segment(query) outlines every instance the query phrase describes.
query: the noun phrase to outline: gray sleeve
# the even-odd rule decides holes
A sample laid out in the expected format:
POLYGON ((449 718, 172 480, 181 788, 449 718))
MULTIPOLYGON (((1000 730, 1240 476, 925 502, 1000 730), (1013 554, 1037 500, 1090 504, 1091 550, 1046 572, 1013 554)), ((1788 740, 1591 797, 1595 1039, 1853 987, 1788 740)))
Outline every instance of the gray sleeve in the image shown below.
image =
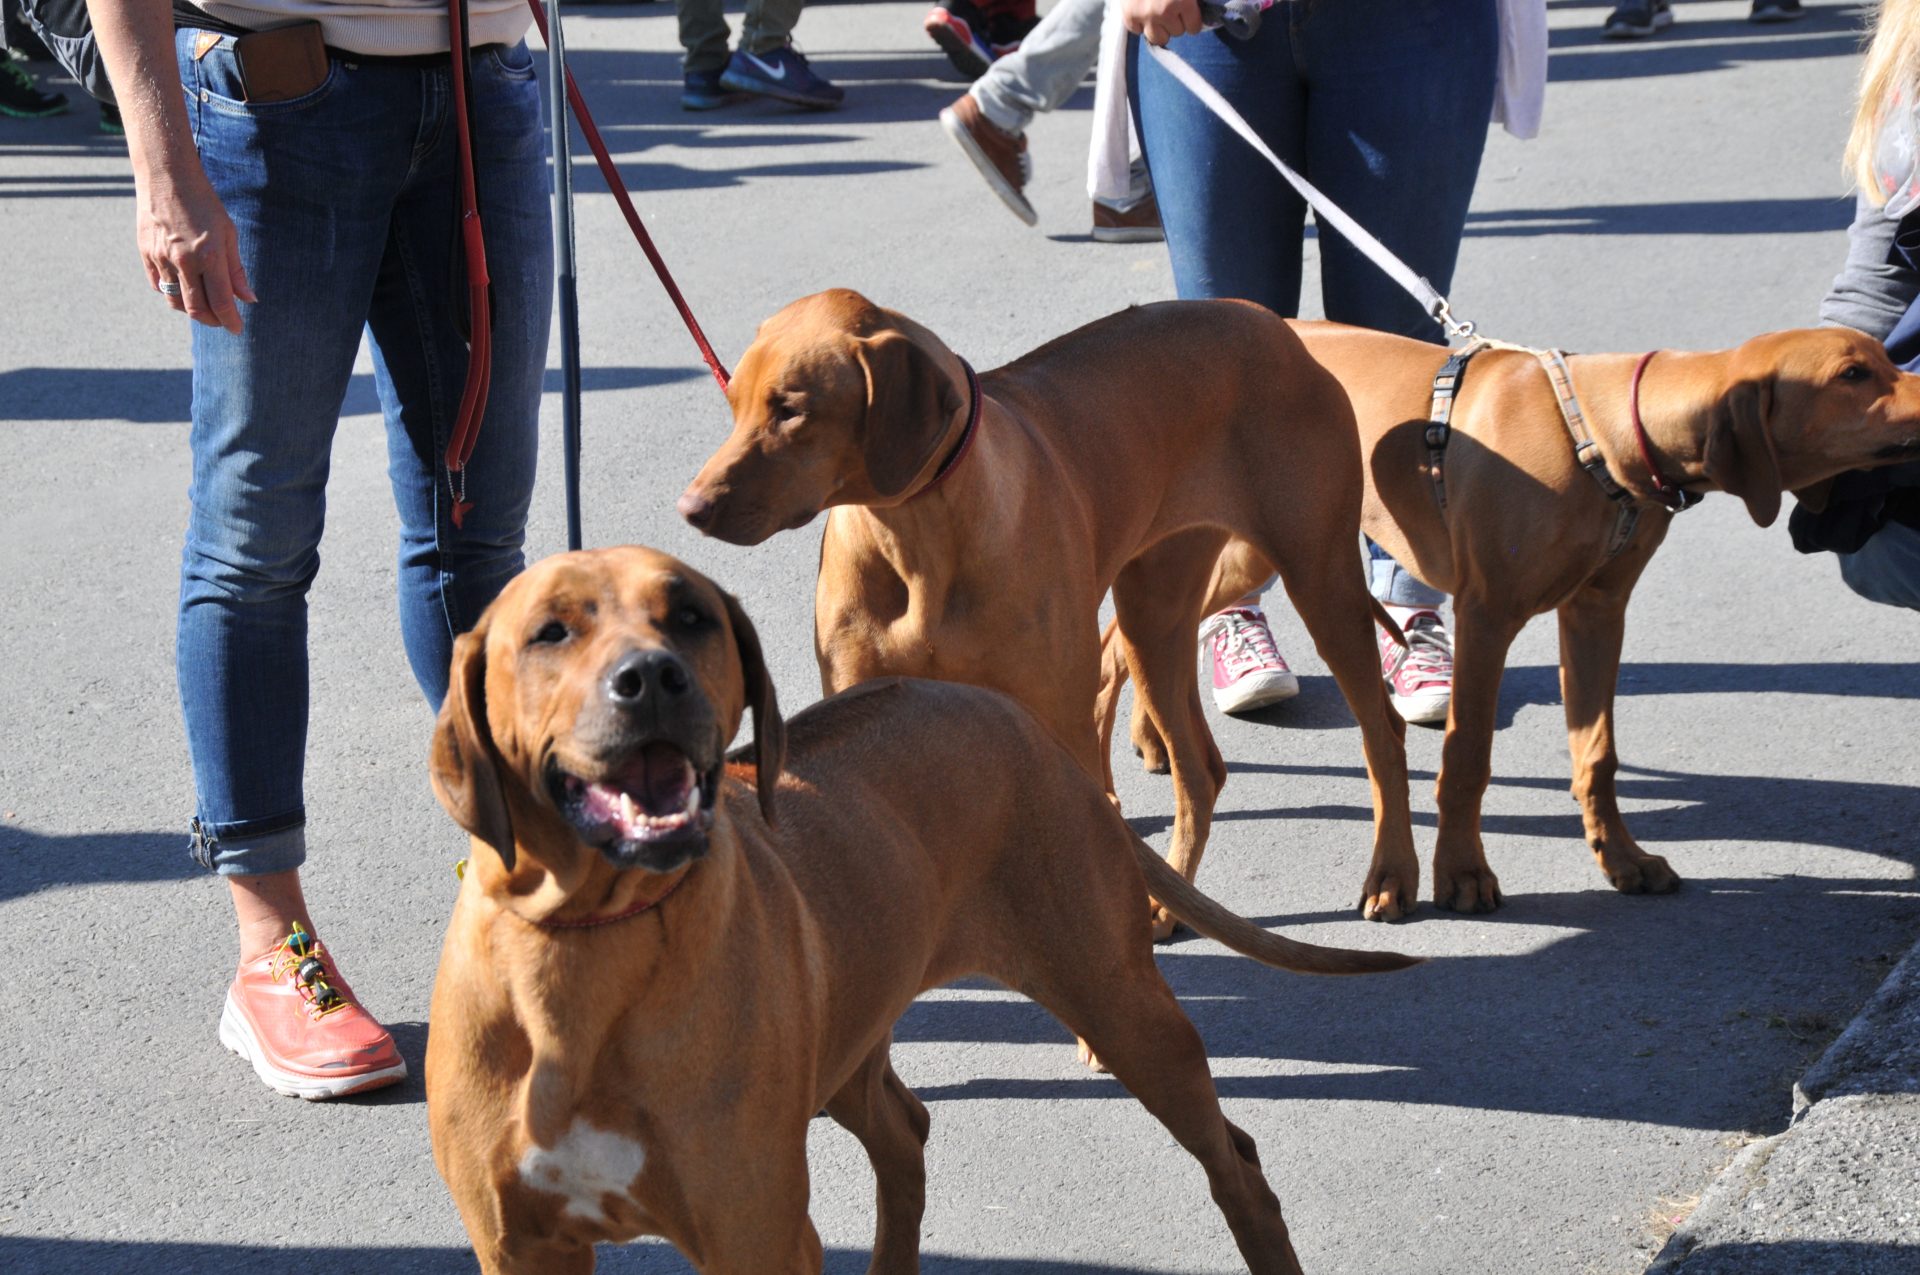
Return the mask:
POLYGON ((1849 248, 1846 262, 1818 308, 1822 325, 1851 327, 1884 340, 1920 293, 1920 274, 1902 264, 1895 264, 1892 248, 1899 223, 1890 219, 1863 194, 1857 198, 1855 218, 1848 231, 1849 248))

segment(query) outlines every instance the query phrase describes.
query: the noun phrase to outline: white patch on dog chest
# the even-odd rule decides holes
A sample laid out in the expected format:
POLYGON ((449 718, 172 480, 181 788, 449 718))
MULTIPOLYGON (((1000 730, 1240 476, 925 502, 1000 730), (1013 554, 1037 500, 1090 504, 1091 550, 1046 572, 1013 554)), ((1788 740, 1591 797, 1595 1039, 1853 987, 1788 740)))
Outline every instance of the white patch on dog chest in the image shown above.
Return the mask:
POLYGON ((601 1223, 608 1222, 601 1205, 604 1194, 626 1195, 645 1164, 645 1149, 638 1141, 619 1134, 593 1127, 577 1117, 561 1140, 551 1148, 530 1145, 518 1165, 519 1176, 529 1187, 567 1197, 563 1213, 601 1223))

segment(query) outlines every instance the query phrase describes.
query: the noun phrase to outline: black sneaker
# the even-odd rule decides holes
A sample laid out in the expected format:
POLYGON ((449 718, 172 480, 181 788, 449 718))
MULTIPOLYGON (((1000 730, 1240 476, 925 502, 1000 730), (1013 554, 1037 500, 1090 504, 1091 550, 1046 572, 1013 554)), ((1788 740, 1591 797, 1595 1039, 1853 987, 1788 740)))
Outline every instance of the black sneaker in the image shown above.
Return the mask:
POLYGON ((111 103, 101 102, 97 128, 99 133, 111 137, 122 138, 126 135, 119 108, 111 103))
POLYGON ((1615 39, 1644 38, 1672 25, 1673 19, 1670 0, 1629 0, 1616 8, 1607 18, 1602 29, 1603 37, 1615 39))
POLYGON ((0 114, 25 119, 46 118, 64 113, 68 108, 68 98, 62 93, 45 93, 39 90, 32 76, 9 54, 0 54, 0 114))
POLYGON ((721 69, 684 72, 681 105, 684 110, 711 110, 745 100, 748 94, 727 89, 721 85, 721 69))
POLYGON ((804 56, 790 45, 783 45, 759 54, 736 50, 719 76, 719 83, 724 89, 771 97, 798 105, 820 109, 836 107, 844 102, 845 91, 812 71, 804 56))
POLYGON ((1748 21, 1757 24, 1771 24, 1795 21, 1806 15, 1799 0, 1754 0, 1748 21))
POLYGON ((1024 39, 1040 22, 1037 16, 1018 17, 1004 12, 994 14, 988 21, 988 45, 992 58, 996 61, 1018 50, 1024 39))

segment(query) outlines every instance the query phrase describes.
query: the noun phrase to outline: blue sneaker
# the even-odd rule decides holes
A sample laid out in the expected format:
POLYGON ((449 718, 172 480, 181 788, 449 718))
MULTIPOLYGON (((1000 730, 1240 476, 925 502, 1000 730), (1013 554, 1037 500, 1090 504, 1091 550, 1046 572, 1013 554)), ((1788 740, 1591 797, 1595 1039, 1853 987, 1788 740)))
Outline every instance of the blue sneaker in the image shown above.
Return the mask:
POLYGON ((684 110, 711 110, 744 100, 746 95, 723 87, 721 80, 722 71, 717 70, 689 71, 684 74, 681 105, 684 110))
POLYGON ((719 84, 729 90, 765 96, 807 107, 825 109, 842 105, 845 91, 813 72, 804 56, 790 45, 783 45, 759 54, 736 50, 719 77, 719 84))

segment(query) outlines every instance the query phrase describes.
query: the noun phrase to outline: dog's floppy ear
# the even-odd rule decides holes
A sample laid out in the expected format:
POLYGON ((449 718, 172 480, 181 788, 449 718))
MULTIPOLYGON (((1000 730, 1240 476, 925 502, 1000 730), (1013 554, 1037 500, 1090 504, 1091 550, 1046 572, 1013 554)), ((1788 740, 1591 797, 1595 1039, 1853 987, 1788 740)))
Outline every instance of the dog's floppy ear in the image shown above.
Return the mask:
POLYGON ((1796 489, 1793 493, 1799 503, 1811 512, 1816 514, 1824 511, 1829 504, 1835 479, 1827 478, 1803 488, 1796 489))
POLYGON ((1776 520, 1781 504, 1782 480, 1769 422, 1774 391, 1770 380, 1738 382, 1722 396, 1710 419, 1704 454, 1704 473, 1721 490, 1743 499, 1753 520, 1764 528, 1776 520))
POLYGON ((449 691, 441 709, 431 745, 430 770, 433 789, 444 808, 465 831, 492 846, 509 872, 515 867, 516 857, 512 823, 500 777, 498 753, 488 725, 485 692, 486 662, 485 653, 486 631, 484 618, 480 626, 456 639, 453 655, 449 691))
POLYGON ((745 691, 752 717, 758 800, 763 817, 770 827, 775 823, 775 793, 786 755, 786 729, 777 702, 774 685, 765 665, 756 630, 735 597, 722 592, 742 667, 745 691))
POLYGON ((948 420, 961 405, 960 392, 928 352, 917 342, 900 332, 887 332, 855 342, 855 350, 868 384, 863 447, 868 478, 875 492, 883 498, 899 495, 926 464, 945 431, 948 420))

